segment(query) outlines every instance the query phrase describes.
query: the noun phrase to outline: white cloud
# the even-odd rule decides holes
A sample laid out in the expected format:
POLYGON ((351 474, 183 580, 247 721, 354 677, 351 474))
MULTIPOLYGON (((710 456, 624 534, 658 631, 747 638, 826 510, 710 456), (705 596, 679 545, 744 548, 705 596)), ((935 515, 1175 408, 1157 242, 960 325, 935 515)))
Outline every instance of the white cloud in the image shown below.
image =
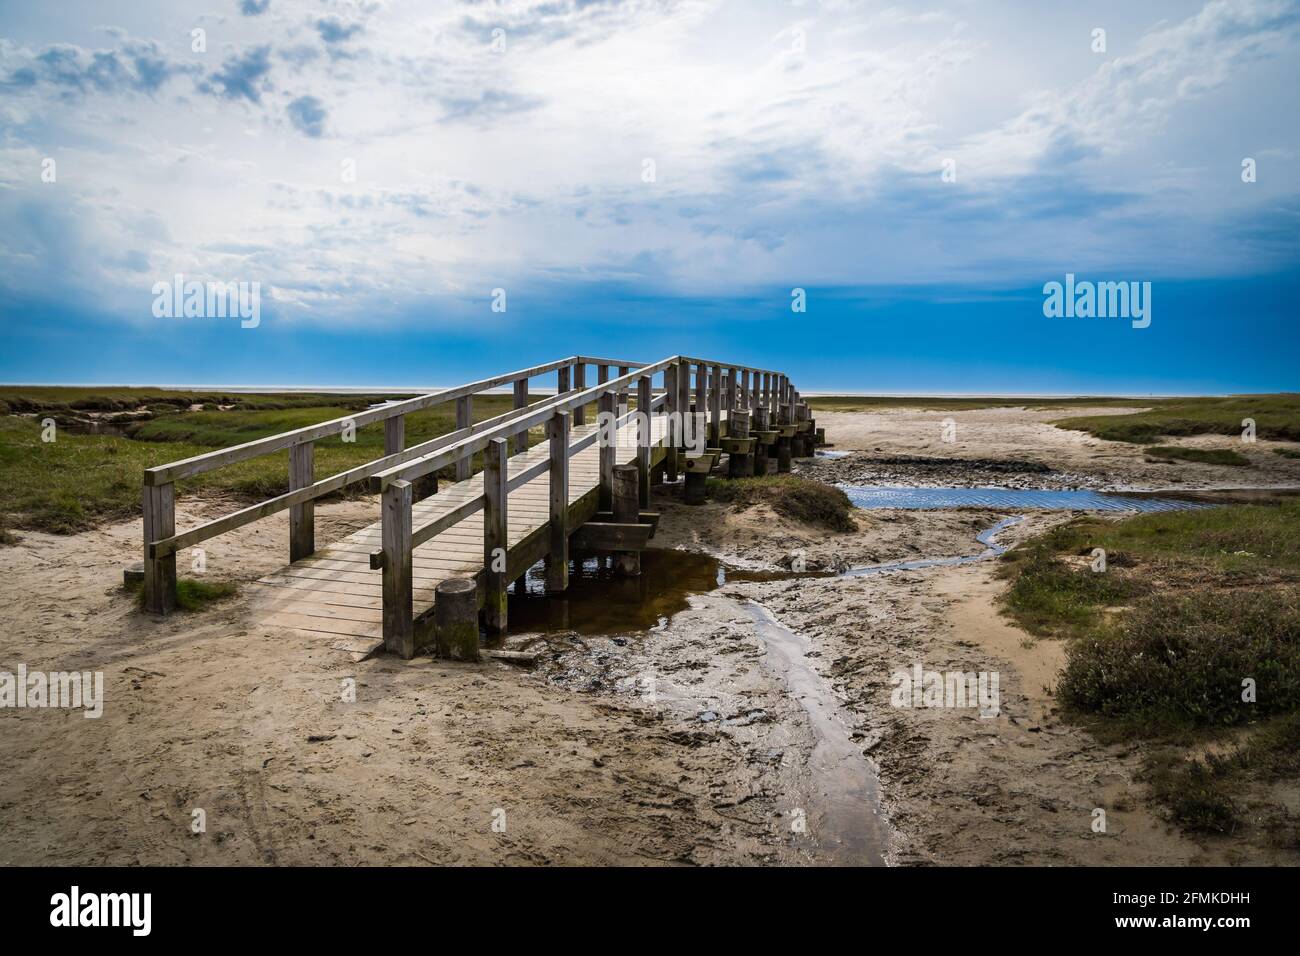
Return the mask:
POLYGON ((32 255, 59 255, 66 283, 115 304, 142 300, 156 273, 259 280, 305 316, 375 315, 377 307, 506 285, 607 280, 644 283, 655 291, 742 292, 760 285, 1018 281, 1050 265, 1199 273, 1259 268, 1295 252, 1240 225, 1294 199, 1295 129, 1268 116, 1288 107, 1296 75, 1296 5, 1278 0, 1216 0, 1192 15, 1161 17, 1182 7, 1112 8, 1106 17, 1113 52, 1100 57, 1088 50, 1089 16, 950 1, 923 11, 874 3, 777 4, 716 0, 510 3, 490 6, 273 1, 264 13, 218 21, 162 3, 121 6, 106 48, 55 33, 0 41, 0 81, 8 84, 0 118, 0 211, 23 222, 0 244, 0 285, 23 285, 32 255), (1274 156, 1253 192, 1243 192, 1234 170, 1241 155, 1274 156), (58 184, 40 182, 40 158, 59 160, 58 184), (208 52, 189 50, 190 28, 206 24, 208 52), (957 183, 940 182, 943 160, 956 161, 957 183), (1231 139, 1210 121, 1236 116, 1231 139), (654 160, 655 183, 642 182, 643 160, 654 160), (504 52, 492 48, 495 28, 504 30, 504 52))

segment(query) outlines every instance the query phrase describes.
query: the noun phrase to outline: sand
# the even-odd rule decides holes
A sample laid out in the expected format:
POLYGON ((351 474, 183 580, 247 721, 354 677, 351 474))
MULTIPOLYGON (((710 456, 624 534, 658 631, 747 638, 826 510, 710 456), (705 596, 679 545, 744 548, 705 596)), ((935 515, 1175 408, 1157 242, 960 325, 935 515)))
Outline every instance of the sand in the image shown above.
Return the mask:
MULTIPOLYGON (((122 568, 139 557, 139 520, 69 537, 23 532, 18 546, 0 548, 0 669, 103 671, 107 698, 100 720, 58 710, 0 710, 0 864, 808 864, 854 862, 993 864, 1295 862, 1295 853, 1241 839, 1196 842, 1173 831, 1144 803, 1140 748, 1106 747, 1056 716, 1047 689, 1063 659, 1059 644, 1029 641, 995 612, 991 562, 863 578, 798 578, 726 583, 650 630, 594 636, 513 634, 510 642, 542 653, 537 668, 378 658, 354 664, 316 638, 260 624, 251 609, 252 581, 285 561, 288 521, 283 514, 209 542, 207 575, 241 584, 240 596, 203 612, 158 619, 142 614, 120 585, 122 568), (999 672, 1002 710, 995 719, 950 709, 899 709, 889 706, 890 673, 917 661, 930 668, 999 672), (798 665, 820 682, 797 693, 753 624, 752 605, 762 606, 807 649, 798 665), (853 767, 824 766, 818 714, 852 741, 880 788, 853 767), (1096 809, 1107 810, 1107 833, 1092 831, 1096 809), (858 814, 832 812, 847 792, 858 814), (342 699, 349 679, 355 681, 355 703, 342 699)), ((744 568, 777 568, 799 552, 811 569, 981 551, 974 536, 1003 516, 989 511, 860 514, 856 531, 835 536, 794 524, 760 507, 739 513, 717 503, 689 509, 667 488, 654 498, 663 515, 656 546, 708 551, 744 568)), ((1004 410, 960 413, 957 448, 927 437, 944 414, 892 411, 818 416, 836 447, 903 455, 1025 459, 1104 483, 1146 482, 1243 483, 1240 472, 1198 465, 1150 466, 1131 446, 1116 447, 1042 424, 1061 414, 1004 410)), ((375 519, 374 499, 320 505, 317 540, 334 540, 375 519)), ((1295 482, 1300 468, 1259 446, 1251 479, 1266 485, 1295 482)), ((230 509, 230 502, 185 500, 178 527, 230 509)), ((1063 518, 1041 514, 1003 533, 1010 542, 1063 518)), ((808 472, 864 465, 809 463, 808 472)))

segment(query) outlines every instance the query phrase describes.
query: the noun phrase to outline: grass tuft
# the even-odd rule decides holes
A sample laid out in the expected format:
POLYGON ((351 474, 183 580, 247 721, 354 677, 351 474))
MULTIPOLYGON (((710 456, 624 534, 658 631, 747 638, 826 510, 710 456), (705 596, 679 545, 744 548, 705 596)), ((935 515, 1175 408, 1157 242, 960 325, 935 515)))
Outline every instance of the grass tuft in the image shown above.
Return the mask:
POLYGON ((1144 449, 1144 453, 1150 457, 1166 461, 1179 460, 1197 463, 1233 466, 1248 466, 1252 463, 1245 457, 1234 451, 1225 449, 1212 449, 1190 448, 1175 446, 1149 446, 1144 449))
MULTIPOLYGON (((236 583, 220 581, 204 581, 188 578, 179 578, 176 587, 177 607, 183 611, 192 612, 202 611, 214 604, 233 598, 239 592, 236 583)), ((144 599, 144 588, 138 588, 136 595, 137 605, 142 607, 144 599)))
POLYGON ((707 485, 709 493, 717 501, 731 502, 740 510, 761 503, 767 503, 777 513, 800 523, 822 527, 834 531, 852 531, 856 527, 852 518, 854 509, 846 494, 840 489, 815 480, 789 475, 770 476, 735 479, 709 479, 707 485))

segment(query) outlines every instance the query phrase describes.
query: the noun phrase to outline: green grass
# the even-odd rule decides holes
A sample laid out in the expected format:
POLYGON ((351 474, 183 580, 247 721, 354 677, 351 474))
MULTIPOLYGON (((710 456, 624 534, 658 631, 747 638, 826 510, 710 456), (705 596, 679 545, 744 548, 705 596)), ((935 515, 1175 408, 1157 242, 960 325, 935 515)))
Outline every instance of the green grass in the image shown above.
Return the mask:
POLYGON ((1144 453, 1150 457, 1163 460, 1179 460, 1199 463, 1232 466, 1250 466, 1251 461, 1233 450, 1219 449, 1186 448, 1175 446, 1149 446, 1144 449, 1144 453))
POLYGON ((1141 403, 1153 406, 1145 411, 1126 414, 1077 417, 1057 420, 1051 423, 1065 429, 1082 430, 1102 439, 1147 444, 1163 436, 1174 437, 1211 434, 1239 437, 1243 431, 1243 420, 1249 418, 1255 421, 1257 438, 1300 441, 1300 393, 1280 393, 1276 394, 1206 398, 1166 399, 1141 403))
MULTIPOLYGON (((194 612, 202 611, 214 604, 233 598, 238 592, 238 587, 235 583, 218 581, 213 582, 181 577, 177 580, 176 591, 176 605, 181 611, 194 612)), ((136 605, 143 606, 144 597, 143 588, 136 587, 136 605)))
MULTIPOLYGON (((238 408, 225 411, 178 412, 133 426, 130 437, 77 434, 61 427, 54 442, 42 443, 39 417, 0 416, 0 515, 7 515, 7 526, 73 534, 107 521, 139 515, 143 469, 339 417, 355 410, 351 403, 319 404, 293 407, 238 408)), ((217 469, 177 484, 180 497, 195 491, 220 492, 246 501, 262 500, 288 491, 287 452, 282 451, 217 469)), ((354 443, 344 443, 338 435, 315 443, 315 477, 320 479, 383 456, 383 427, 377 424, 357 429, 354 443)), ((454 429, 454 407, 449 403, 406 416, 406 440, 408 447, 454 429)), ((513 407, 510 395, 476 396, 473 407, 475 421, 501 414, 513 407)), ((67 390, 69 402, 99 400, 94 396, 76 397, 86 390, 21 389, 22 393, 47 402, 67 390)), ((258 396, 257 401, 273 406, 272 396, 258 396)), ((150 395, 132 392, 131 402, 150 395)), ((529 440, 541 441, 540 429, 529 440)))
POLYGON ((747 508, 759 503, 768 503, 778 514, 798 522, 837 531, 849 531, 854 529, 852 504, 842 490, 818 481, 790 475, 771 476, 735 479, 708 479, 707 491, 715 500, 732 503, 739 509, 747 508))
POLYGON ((1082 713, 1114 719, 1134 728, 1170 730, 1235 725, 1300 709, 1300 590, 1289 588, 1155 594, 1141 599, 1117 621, 1104 624, 1068 647, 1066 665, 1055 690, 1064 705, 1082 713), (1243 679, 1256 681, 1257 701, 1243 702, 1243 679))
POLYGON ((1240 825, 1240 797, 1252 781, 1300 775, 1300 501, 1285 500, 1275 505, 1239 505, 1192 511, 1156 513, 1116 521, 1102 517, 1079 518, 1006 552, 999 572, 1012 580, 1002 599, 1005 611, 1031 633, 1070 638, 1055 693, 1066 713, 1083 722, 1102 740, 1146 739, 1154 745, 1146 759, 1150 795, 1183 830, 1227 834, 1240 825), (1185 747, 1229 733, 1247 733, 1246 741, 1228 754, 1189 759, 1185 747), (1088 565, 1094 547, 1107 551, 1107 571, 1095 574, 1088 565), (1255 702, 1242 700, 1244 678, 1255 681, 1255 702))
POLYGON ((1285 448, 1274 448, 1273 451, 1277 455, 1293 459, 1300 459, 1300 450, 1285 448))
POLYGON ((1280 779, 1292 779, 1300 774, 1300 714, 1293 713, 1263 723, 1241 743, 1224 753, 1211 752, 1203 758, 1188 759, 1170 751, 1161 751, 1149 760, 1147 770, 1153 797, 1167 809, 1172 820, 1187 830, 1228 834, 1240 824, 1241 813, 1231 793, 1251 781, 1269 782, 1280 779))

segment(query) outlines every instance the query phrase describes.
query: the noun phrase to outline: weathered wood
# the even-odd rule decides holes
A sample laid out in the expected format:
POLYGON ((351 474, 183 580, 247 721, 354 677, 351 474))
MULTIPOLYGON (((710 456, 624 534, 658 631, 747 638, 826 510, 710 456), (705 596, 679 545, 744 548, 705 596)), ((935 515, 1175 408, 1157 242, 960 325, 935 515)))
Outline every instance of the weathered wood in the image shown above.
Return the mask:
MULTIPOLYGON (((634 528, 643 528, 638 521, 641 504, 639 487, 640 483, 640 469, 638 465, 619 465, 614 468, 612 488, 612 511, 616 522, 634 528)), ((636 551, 621 551, 616 554, 616 570, 622 575, 633 576, 640 574, 640 557, 636 551)), ((646 528, 647 541, 649 528, 646 528)))
POLYGON ((158 556, 150 556, 150 543, 173 536, 175 525, 174 503, 174 484, 167 483, 143 486, 143 523, 145 576, 144 581, 144 610, 159 614, 167 614, 176 606, 176 564, 174 552, 158 556))
POLYGON ((435 587, 434 612, 434 630, 437 652, 440 657, 476 662, 480 657, 479 640, 478 587, 472 578, 460 577, 443 580, 435 587))
POLYGON ((709 413, 709 444, 715 447, 721 435, 722 385, 722 368, 716 365, 711 368, 709 375, 710 380, 708 409, 709 413))
POLYGON ((574 358, 567 358, 413 398, 388 404, 314 425, 297 429, 145 470, 145 484, 156 485, 169 483, 217 468, 288 448, 301 442, 312 441, 338 434, 348 427, 359 428, 369 424, 431 407, 503 385, 523 375, 534 376, 541 375, 572 363, 574 358))
POLYGON ((599 402, 599 410, 597 426, 599 430, 599 503, 601 508, 607 510, 611 508, 613 477, 613 473, 616 462, 616 434, 612 425, 606 423, 612 422, 617 414, 616 407, 617 393, 612 391, 601 395, 599 402))
POLYGON ((792 469, 792 450, 791 446, 792 438, 783 434, 777 441, 777 473, 789 473, 792 469))
MULTIPOLYGON (((458 429, 468 428, 472 423, 472 396, 465 396, 458 399, 456 405, 456 424, 458 429)), ((468 479, 472 472, 472 453, 465 453, 455 460, 455 480, 459 482, 468 479)))
MULTIPOLYGON (((572 534, 572 545, 575 549, 599 551, 634 552, 647 548, 654 529, 648 524, 631 524, 593 521, 586 523, 572 534)), ((628 570, 628 564, 623 554, 619 554, 617 567, 620 573, 636 575, 639 571, 639 559, 635 562, 636 570, 628 570)))
POLYGON ((722 440, 722 446, 729 454, 728 475, 732 478, 752 477, 753 473, 752 452, 756 440, 749 437, 749 412, 742 410, 733 410, 730 414, 728 423, 730 435, 722 440))
POLYGON ((569 535, 567 522, 569 506, 569 454, 570 412, 560 412, 549 423, 549 549, 546 566, 546 589, 552 593, 567 590, 569 571, 569 535))
POLYGON ((650 417, 652 413, 652 380, 650 376, 644 376, 638 380, 637 401, 638 414, 636 418, 637 426, 637 465, 639 473, 639 507, 648 507, 650 494, 650 460, 652 440, 652 423, 650 417))
POLYGON ((665 442, 667 449, 663 469, 663 473, 667 481, 673 482, 677 481, 678 458, 681 441, 680 432, 681 428, 679 403, 680 391, 677 382, 679 366, 673 365, 663 371, 665 395, 664 410, 668 416, 669 430, 665 442))
MULTIPOLYGON (((314 534, 314 501, 308 501, 290 507, 290 563, 294 562, 311 555, 315 551, 314 534)), ((289 452, 289 485, 291 492, 311 486, 314 482, 314 443, 304 443, 290 447, 289 452)), ((401 418, 388 420, 401 422, 401 418)))
MULTIPOLYGON (((585 390, 586 386, 586 365, 580 362, 573 366, 573 387, 579 391, 585 390)), ((585 425, 586 420, 586 411, 585 406, 581 406, 573 411, 572 423, 577 426, 585 425)))
POLYGON ((707 411, 707 370, 705 366, 697 363, 695 367, 695 402, 692 410, 699 415, 705 415, 707 411))
MULTIPOLYGON (((650 537, 653 538, 654 533, 657 529, 661 516, 660 512, 640 511, 638 515, 638 523, 651 525, 651 530, 650 537)), ((591 519, 594 522, 615 523, 615 517, 612 512, 596 512, 591 519)))
POLYGON ((404 450, 405 444, 405 415, 396 415, 384 420, 384 442, 385 456, 396 454, 404 450))
MULTIPOLYGON (((516 411, 528 407, 529 387, 529 380, 524 378, 514 381, 512 393, 512 406, 516 411)), ((515 436, 514 448, 515 454, 521 454, 526 452, 528 448, 528 431, 522 431, 515 436)))
POLYGON ((385 558, 382 579, 383 609, 383 641, 386 650, 405 659, 413 658, 415 651, 413 608, 413 571, 411 541, 412 486, 408 481, 392 482, 384 491, 382 499, 382 533, 385 558))
POLYGON ((508 519, 508 447, 505 439, 493 438, 485 451, 483 477, 485 501, 483 549, 486 580, 484 607, 486 628, 491 635, 504 633, 507 626, 508 597, 507 593, 508 519))

